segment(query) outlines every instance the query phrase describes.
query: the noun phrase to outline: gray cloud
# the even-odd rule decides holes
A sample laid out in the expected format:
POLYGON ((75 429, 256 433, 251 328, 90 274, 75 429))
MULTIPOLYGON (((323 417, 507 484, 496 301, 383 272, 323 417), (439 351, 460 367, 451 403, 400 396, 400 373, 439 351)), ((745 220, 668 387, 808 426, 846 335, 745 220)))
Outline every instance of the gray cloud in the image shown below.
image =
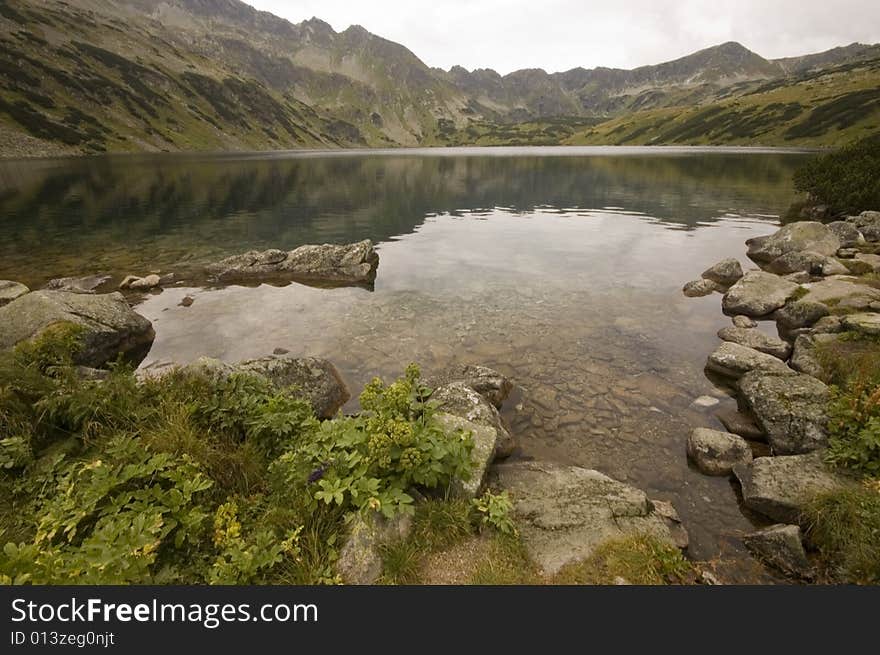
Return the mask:
POLYGON ((337 31, 357 23, 376 34, 405 45, 429 65, 447 69, 456 63, 469 68, 493 68, 503 73, 522 68, 543 68, 551 72, 578 67, 606 66, 627 68, 669 60, 732 39, 769 58, 806 54, 857 41, 869 43, 880 42, 880 3, 875 0, 623 0, 598 2, 567 0, 379 0, 355 3, 348 0, 247 0, 251 5, 297 22, 315 16, 329 22, 337 31))

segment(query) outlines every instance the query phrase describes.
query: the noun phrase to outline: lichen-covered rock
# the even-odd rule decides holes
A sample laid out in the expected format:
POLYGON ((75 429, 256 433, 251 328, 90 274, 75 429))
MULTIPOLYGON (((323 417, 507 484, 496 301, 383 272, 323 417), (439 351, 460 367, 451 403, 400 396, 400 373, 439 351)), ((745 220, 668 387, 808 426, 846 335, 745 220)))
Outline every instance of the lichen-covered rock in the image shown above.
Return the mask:
POLYGON ((753 319, 747 316, 743 315, 737 315, 732 317, 732 322, 735 327, 742 328, 752 328, 757 327, 758 323, 753 319))
POLYGON ((727 258, 717 263, 702 273, 701 277, 716 283, 723 287, 730 287, 740 279, 743 275, 743 271, 740 262, 734 258, 727 258))
POLYGON ((855 331, 862 334, 873 336, 880 335, 880 314, 874 313, 859 313, 842 316, 842 323, 845 329, 855 331))
POLYGON ((361 514, 353 516, 336 564, 336 570, 345 584, 356 585, 370 585, 378 582, 383 572, 382 548, 407 538, 412 530, 412 518, 408 515, 399 515, 392 519, 388 519, 376 511, 365 516, 361 514))
POLYGON ((332 418, 350 398, 350 394, 336 367, 326 359, 311 357, 297 358, 273 355, 239 363, 236 367, 239 371, 261 375, 280 388, 293 387, 300 389, 310 401, 318 418, 332 418))
POLYGON ((784 455, 805 453, 825 447, 827 443, 827 405, 830 396, 828 387, 816 378, 789 370, 787 375, 762 371, 754 371, 743 376, 738 384, 743 403, 755 418, 757 424, 765 432, 774 454, 784 455))
POLYGON ((495 456, 500 458, 508 456, 512 453, 515 447, 515 441, 505 426, 499 412, 493 404, 464 381, 455 381, 433 389, 430 399, 436 406, 437 411, 460 417, 478 425, 485 425, 496 431, 496 447, 495 456))
POLYGON ((841 248, 853 248, 865 243, 865 237, 859 232, 857 227, 852 223, 844 221, 835 221, 827 224, 827 228, 838 238, 841 248))
POLYGON ((485 366, 466 364, 452 366, 438 375, 432 376, 425 380, 425 384, 430 387, 439 387, 452 382, 464 382, 500 410, 513 388, 513 382, 501 373, 485 366))
POLYGON ((687 442, 687 454, 690 460, 694 462, 701 472, 708 475, 730 475, 734 466, 749 464, 752 460, 752 450, 744 439, 734 434, 705 428, 696 428, 689 436, 687 442))
POLYGON ((849 216, 846 220, 857 228, 867 241, 872 242, 880 241, 880 212, 876 211, 865 211, 857 216, 849 216))
POLYGON ((822 303, 808 300, 797 300, 788 302, 774 313, 773 317, 783 332, 811 326, 821 318, 828 315, 830 311, 828 306, 822 303))
POLYGON ((452 487, 452 493, 457 497, 469 500, 477 497, 484 484, 489 467, 494 460, 499 436, 496 429, 488 425, 475 423, 464 418, 446 413, 440 413, 435 415, 436 422, 449 434, 462 433, 471 435, 475 445, 471 453, 471 461, 473 466, 469 480, 454 480, 452 487))
POLYGON ((84 277, 71 277, 57 278, 49 281, 46 285, 46 289, 50 290, 67 291, 74 293, 94 294, 97 289, 106 284, 112 279, 111 276, 98 274, 84 277))
POLYGON ((748 248, 748 256, 756 262, 769 262, 789 252, 796 251, 809 251, 828 256, 833 255, 841 247, 838 237, 824 224, 814 221, 803 221, 791 223, 782 227, 775 233, 766 237, 753 238, 746 241, 748 248))
POLYGON ((724 341, 734 343, 751 348, 778 358, 785 361, 791 353, 791 345, 778 338, 766 334, 754 328, 725 327, 718 331, 718 337, 724 341))
POLYGON ((810 567, 809 561, 803 546, 801 531, 800 527, 796 525, 776 524, 743 536, 743 542, 747 549, 757 558, 766 564, 790 576, 801 577, 808 575, 810 567))
POLYGON ((803 286, 808 291, 800 300, 810 302, 817 302, 825 304, 839 304, 849 299, 863 299, 866 307, 872 302, 880 300, 880 290, 864 284, 860 284, 857 278, 846 276, 836 276, 803 286))
POLYGON ((744 315, 752 317, 762 317, 783 306, 798 290, 800 286, 776 275, 762 271, 750 271, 727 291, 722 300, 722 308, 725 314, 732 315, 744 315))
POLYGON ((305 245, 288 252, 275 249, 263 251, 252 251, 230 257, 207 267, 208 273, 223 281, 246 280, 265 280, 270 281, 278 279, 337 284, 371 284, 375 279, 379 258, 370 240, 345 245, 305 245))
POLYGON ((554 574, 565 565, 588 558, 597 546, 608 540, 635 534, 650 534, 673 545, 676 541, 664 517, 658 513, 643 491, 614 480, 594 470, 543 462, 519 462, 495 467, 496 485, 510 493, 513 503, 512 517, 530 556, 545 574, 554 574))
POLYGON ((1 307, 26 294, 31 290, 23 284, 14 281, 6 280, 0 280, 0 307, 1 307))
POLYGON ((721 291, 724 289, 711 280, 701 278, 701 279, 689 281, 682 288, 683 294, 688 297, 699 297, 708 295, 716 291, 721 291))
POLYGON ((855 483, 851 478, 830 468, 823 460, 820 452, 806 454, 756 458, 750 465, 734 467, 734 472, 742 487, 744 505, 781 523, 799 523, 803 509, 817 495, 825 492, 839 490, 855 483))
POLYGON ((736 343, 728 342, 723 342, 709 356, 707 360, 707 368, 711 371, 720 375, 737 379, 750 371, 757 370, 776 373, 780 375, 795 374, 779 358, 736 343))
POLYGON ((37 337, 47 328, 54 324, 68 322, 82 327, 81 348, 75 357, 75 363, 98 369, 121 355, 132 363, 137 364, 145 357, 153 342, 155 335, 151 322, 132 310, 120 293, 88 295, 61 291, 40 290, 26 294, 0 308, 0 350, 12 348, 19 342, 37 337))
MULTIPOLYGON (((830 260, 827 256, 817 253, 809 251, 792 251, 778 257, 765 265, 767 271, 780 275, 785 275, 798 272, 804 272, 814 275, 823 275, 823 266, 830 260)), ((843 268, 843 272, 846 273, 848 269, 843 268)))

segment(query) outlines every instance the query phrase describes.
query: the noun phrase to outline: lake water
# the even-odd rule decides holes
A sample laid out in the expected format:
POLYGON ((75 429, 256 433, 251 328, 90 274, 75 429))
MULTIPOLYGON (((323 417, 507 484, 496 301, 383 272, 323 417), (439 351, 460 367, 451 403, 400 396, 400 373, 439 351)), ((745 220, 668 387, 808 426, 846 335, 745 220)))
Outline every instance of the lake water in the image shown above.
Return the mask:
POLYGON ((412 360, 429 373, 455 362, 487 364, 512 377, 518 386, 504 413, 521 448, 517 455, 589 466, 648 490, 651 497, 673 501, 689 530, 694 557, 730 560, 738 579, 750 581, 766 575, 745 556, 737 537, 757 520, 740 510, 735 484, 701 475, 686 463, 685 440, 694 426, 720 427, 711 412, 691 409, 692 400, 707 393, 734 404, 702 374, 706 356, 718 343, 715 332, 729 322, 720 314, 720 295, 688 300, 680 286, 723 257, 735 256, 746 265, 744 239, 772 232, 793 197, 791 174, 810 154, 746 149, 644 148, 500 148, 239 155, 154 155, 0 162, 0 278, 19 280, 35 288, 54 277, 105 271, 116 276, 168 271, 255 248, 292 248, 305 243, 341 243, 371 238, 381 256, 375 288, 320 289, 294 284, 283 287, 169 288, 142 301, 137 310, 153 321, 158 336, 144 366, 169 360, 186 362, 204 354, 233 361, 287 349, 293 355, 325 356, 337 365, 355 395, 372 376, 394 377, 412 360), (177 304, 187 294, 196 300, 189 308, 177 304))

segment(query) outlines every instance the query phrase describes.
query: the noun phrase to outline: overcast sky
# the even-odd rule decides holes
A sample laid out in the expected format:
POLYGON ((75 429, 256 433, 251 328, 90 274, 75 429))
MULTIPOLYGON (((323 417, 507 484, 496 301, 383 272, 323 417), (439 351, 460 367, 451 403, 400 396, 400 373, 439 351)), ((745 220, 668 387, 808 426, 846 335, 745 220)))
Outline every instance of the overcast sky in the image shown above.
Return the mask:
POLYGON ((806 54, 853 42, 880 42, 880 0, 605 0, 601 2, 579 0, 246 0, 249 4, 296 22, 315 16, 330 23, 337 31, 358 23, 373 33, 405 45, 427 64, 447 69, 456 63, 470 68, 493 68, 502 73, 530 67, 559 71, 577 67, 607 66, 628 68, 670 60, 708 46, 734 40, 768 58, 806 54))

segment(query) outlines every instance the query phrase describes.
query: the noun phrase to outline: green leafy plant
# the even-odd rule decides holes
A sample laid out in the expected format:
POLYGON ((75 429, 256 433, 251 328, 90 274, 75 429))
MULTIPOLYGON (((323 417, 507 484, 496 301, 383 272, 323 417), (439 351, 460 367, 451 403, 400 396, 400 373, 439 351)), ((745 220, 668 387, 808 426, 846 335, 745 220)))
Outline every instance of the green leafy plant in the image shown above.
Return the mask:
POLYGON ((481 526, 489 526, 504 534, 516 534, 516 529, 511 514, 513 506, 509 495, 506 491, 497 494, 487 491, 480 497, 473 499, 472 506, 477 515, 481 526))
POLYGON ((858 380, 843 388, 833 387, 832 392, 832 399, 829 405, 829 447, 826 453, 826 459, 831 463, 858 473, 874 477, 880 476, 880 387, 867 380, 858 380))

